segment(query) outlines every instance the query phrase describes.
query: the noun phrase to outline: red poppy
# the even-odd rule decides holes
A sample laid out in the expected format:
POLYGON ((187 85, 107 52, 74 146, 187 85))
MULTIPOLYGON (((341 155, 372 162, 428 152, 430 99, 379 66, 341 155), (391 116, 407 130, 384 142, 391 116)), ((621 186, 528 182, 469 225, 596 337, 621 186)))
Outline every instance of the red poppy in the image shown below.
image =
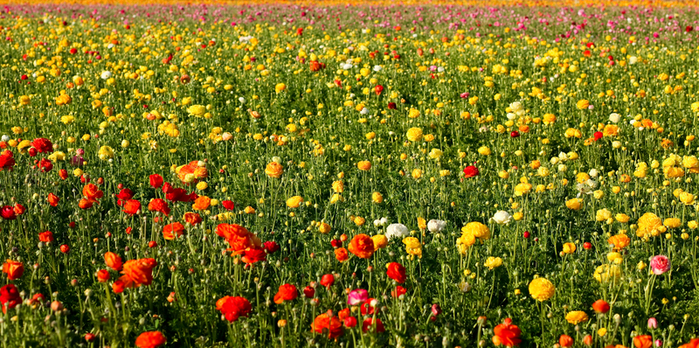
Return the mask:
POLYGON ((140 201, 131 199, 124 203, 123 210, 123 212, 129 215, 133 215, 139 212, 141 207, 141 205, 140 201))
POLYGON ((157 211, 162 213, 167 216, 170 212, 170 209, 168 203, 164 200, 159 198, 155 198, 150 201, 148 205, 148 210, 151 211, 157 211))
POLYGON ((8 260, 2 265, 2 272, 7 274, 9 280, 15 280, 20 278, 23 274, 24 270, 23 263, 18 261, 8 260))
POLYGON ((39 238, 41 242, 46 242, 44 243, 52 242, 55 240, 52 232, 50 231, 46 231, 39 234, 39 238))
POLYGON ((297 298, 299 294, 297 289, 294 285, 290 284, 285 284, 280 286, 277 293, 274 297, 274 302, 279 305, 285 301, 291 301, 297 298))
POLYGON ((396 289, 391 291, 391 293, 392 297, 397 298, 407 293, 407 291, 404 287, 400 286, 397 286, 396 289))
POLYGON ((222 200, 222 206, 227 210, 233 210, 235 209, 235 205, 233 201, 228 200, 224 200, 223 202, 222 200))
POLYGON ((388 277, 399 283, 404 283, 406 279, 406 273, 405 275, 406 270, 404 266, 403 266, 399 263, 395 262, 391 262, 388 266, 387 272, 386 273, 388 277))
POLYGON ((8 284, 0 288, 0 302, 2 305, 3 313, 6 313, 6 309, 11 309, 13 308, 22 302, 22 299, 17 288, 16 288, 14 284, 8 284))
POLYGON ((149 176, 149 183, 151 187, 156 188, 160 188, 163 184, 163 178, 161 175, 157 174, 153 174, 149 176))
POLYGON ((217 310, 221 311, 221 312, 229 322, 233 322, 237 321, 240 316, 248 317, 252 309, 250 302, 246 299, 242 297, 238 296, 233 297, 231 296, 225 296, 217 301, 216 306, 217 310))
POLYGON ((493 331, 494 335, 492 339, 494 345, 496 346, 503 345, 507 347, 511 347, 519 345, 521 341, 520 337, 521 331, 517 326, 512 324, 512 320, 510 318, 506 318, 503 323, 496 326, 493 331))
POLYGON ((321 334, 327 334, 329 339, 340 337, 343 333, 342 324, 339 318, 324 313, 317 316, 314 320, 311 326, 312 331, 321 334))
POLYGON ((13 153, 9 150, 6 150, 1 153, 0 154, 0 171, 5 170, 12 170, 16 162, 15 161, 13 157, 13 153))
POLYGON ((99 282, 106 282, 110 280, 110 275, 108 270, 102 269, 103 270, 99 270, 96 274, 96 278, 97 277, 99 282))
POLYGON ((372 329, 372 331, 379 333, 381 333, 385 332, 385 328, 383 324, 379 318, 375 319, 375 322, 373 318, 372 318, 368 318, 363 321, 362 327, 362 331, 365 333, 372 329))
POLYGON ((163 231, 163 235, 164 239, 169 240, 173 240, 183 235, 184 233, 184 226, 179 222, 175 222, 164 226, 163 231))
POLYGON ((53 152, 53 145, 49 139, 43 138, 38 138, 34 140, 33 140, 31 144, 39 153, 49 153, 53 152))
POLYGON ((162 333, 158 331, 151 331, 149 332, 144 332, 140 334, 137 338, 135 342, 135 346, 139 348, 157 348, 163 346, 167 341, 166 337, 162 333))
POLYGON ((479 170, 474 166, 468 166, 463 170, 464 174, 464 178, 469 178, 474 177, 479 175, 479 170))

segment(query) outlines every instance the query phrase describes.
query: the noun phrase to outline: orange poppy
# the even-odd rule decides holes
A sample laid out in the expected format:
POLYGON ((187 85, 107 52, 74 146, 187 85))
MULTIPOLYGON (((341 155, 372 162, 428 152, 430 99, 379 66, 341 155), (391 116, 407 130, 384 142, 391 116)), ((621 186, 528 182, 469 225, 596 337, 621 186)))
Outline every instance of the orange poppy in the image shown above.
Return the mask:
POLYGON ((150 285, 153 279, 152 273, 152 269, 157 266, 157 261, 152 258, 144 258, 142 259, 128 260, 123 266, 122 277, 119 279, 124 282, 124 287, 129 288, 138 287, 142 285, 150 285))
POLYGON ((108 267, 113 269, 116 271, 121 271, 123 267, 123 263, 121 258, 116 254, 112 252, 106 252, 104 256, 105 262, 108 267))
POLYGON ((3 265, 2 272, 7 274, 9 280, 14 280, 18 279, 23 275, 24 269, 22 262, 10 260, 8 259, 3 265))
POLYGON ((179 222, 175 222, 164 226, 163 231, 163 235, 164 239, 169 240, 173 240, 183 235, 184 233, 184 226, 179 222))
POLYGON ((363 234, 358 234, 352 239, 348 248, 350 252, 358 257, 363 258, 370 258, 373 254, 375 250, 373 241, 369 235, 363 234))

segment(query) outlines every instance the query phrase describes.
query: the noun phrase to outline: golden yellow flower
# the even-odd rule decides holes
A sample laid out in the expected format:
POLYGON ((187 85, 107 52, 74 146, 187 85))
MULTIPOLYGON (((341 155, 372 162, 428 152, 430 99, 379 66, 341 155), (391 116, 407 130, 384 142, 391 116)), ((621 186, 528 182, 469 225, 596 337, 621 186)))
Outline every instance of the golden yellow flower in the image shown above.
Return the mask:
POLYGON ((588 100, 582 99, 583 100, 579 100, 576 104, 576 107, 581 110, 583 110, 588 109, 588 108, 590 104, 588 100))
POLYGON ((652 213, 647 212, 638 219, 637 226, 636 235, 639 237, 645 237, 656 236, 663 232, 662 225, 662 220, 656 215, 652 213))
POLYGON ((286 205, 290 208, 298 208, 304 200, 303 199, 301 196, 294 196, 288 199, 287 198, 286 205))
POLYGON ((367 161, 361 161, 357 163, 357 167, 361 170, 363 171, 367 171, 371 169, 372 165, 371 166, 371 162, 367 161))
POLYGON ((548 280, 544 278, 536 278, 530 282, 529 286, 529 290, 530 294, 535 300, 540 301, 545 301, 550 299, 555 293, 555 286, 548 280))
POLYGON ((197 117, 202 117, 206 112, 206 107, 201 105, 191 105, 187 110, 190 115, 197 117))
POLYGON ((413 127, 408 130, 406 134, 408 140, 412 142, 416 142, 422 140, 423 137, 423 133, 422 129, 417 127, 413 127))
POLYGON ((578 198, 572 198, 574 199, 567 200, 565 203, 565 204, 568 209, 575 210, 580 210, 582 206, 582 199, 578 198))
POLYGON ((601 209, 596 212, 596 221, 602 222, 611 219, 611 213, 608 209, 604 208, 606 209, 601 209))
POLYGON ((588 320, 588 318, 587 314, 583 311, 570 311, 565 317, 566 321, 567 321, 571 324, 576 325, 582 322, 584 322, 588 320))
POLYGON ((325 222, 321 222, 318 228, 319 232, 325 234, 329 233, 331 231, 331 227, 329 224, 325 222))
POLYGON ((678 218, 668 218, 664 220, 663 225, 669 228, 676 228, 680 226, 681 226, 681 220, 678 218))
POLYGON ((488 257, 483 265, 491 270, 493 270, 495 268, 499 267, 502 265, 503 261, 500 257, 488 257))
POLYGON ((577 248, 575 244, 573 243, 568 242, 563 244, 562 250, 564 254, 573 254, 576 250, 577 248))
POLYGON ((489 147, 485 146, 481 146, 478 150, 478 153, 485 156, 490 155, 492 153, 489 147))
POLYGON ((388 238, 384 236, 386 235, 375 235, 371 237, 374 243, 375 250, 383 249, 383 248, 387 247, 388 243, 388 238))
POLYGON ((611 281, 614 281, 620 278, 621 274, 621 270, 617 264, 604 264, 597 267, 594 273, 594 277, 598 282, 603 283, 607 283, 611 281))
POLYGON ((268 163, 265 169, 265 174, 273 178, 280 178, 284 171, 283 166, 280 164, 276 162, 273 161, 268 163))

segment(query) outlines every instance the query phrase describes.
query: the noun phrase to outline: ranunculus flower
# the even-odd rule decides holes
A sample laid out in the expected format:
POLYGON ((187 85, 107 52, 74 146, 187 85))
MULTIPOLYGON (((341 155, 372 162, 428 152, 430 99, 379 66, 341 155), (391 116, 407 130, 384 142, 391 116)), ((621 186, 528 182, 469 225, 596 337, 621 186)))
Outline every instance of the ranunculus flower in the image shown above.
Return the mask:
POLYGON ((285 301, 291 301, 297 298, 299 294, 297 289, 294 285, 290 284, 285 284, 280 286, 277 293, 274 297, 274 302, 279 305, 285 301))
POLYGON ((347 303, 351 306, 355 306, 365 302, 368 298, 368 291, 364 289, 356 289, 351 291, 348 295, 348 299, 347 303))
POLYGON ((406 270, 404 266, 397 262, 392 262, 388 264, 387 271, 386 273, 388 277, 399 283, 404 283, 406 279, 406 270))
POLYGON ((510 214, 504 211, 500 210, 495 213, 495 215, 490 219, 494 222, 501 225, 506 224, 507 224, 511 221, 512 217, 510 214))
POLYGON ((662 255, 656 255, 651 259, 650 264, 652 270, 655 275, 660 275, 670 270, 671 268, 671 262, 666 256, 662 255))
POLYGON ((365 234, 359 234, 354 236, 349 245, 348 249, 351 253, 360 258, 370 258, 373 254, 375 250, 373 241, 371 237, 365 234))
POLYGON ((135 346, 139 348, 157 348, 163 346, 167 341, 166 337, 159 331, 152 331, 148 332, 144 332, 140 334, 137 338, 135 342, 135 346))
POLYGON ((435 233, 440 232, 443 230, 446 225, 446 221, 433 219, 427 223, 427 229, 431 232, 435 233))
POLYGON ((401 238, 405 237, 409 235, 409 231, 407 227, 405 225, 398 223, 394 223, 396 224, 391 224, 386 228, 386 232, 385 235, 389 240, 393 238, 401 238))
POLYGON ((479 175, 479 171, 477 167, 473 166, 468 166, 463 169, 464 174, 464 178, 469 178, 474 177, 479 175))

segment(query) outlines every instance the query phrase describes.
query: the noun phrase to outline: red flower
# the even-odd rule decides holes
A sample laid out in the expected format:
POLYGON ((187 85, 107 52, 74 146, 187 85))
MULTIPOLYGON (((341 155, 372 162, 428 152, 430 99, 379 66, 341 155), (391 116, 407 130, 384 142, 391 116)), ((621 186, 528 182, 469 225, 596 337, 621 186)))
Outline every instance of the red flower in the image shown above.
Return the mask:
POLYGON ((690 340, 690 342, 679 347, 680 348, 699 348, 699 338, 695 338, 690 340))
POLYGON ((17 202, 13 208, 13 210, 17 215, 21 215, 25 213, 27 209, 22 205, 18 203, 17 202))
POLYGON ((311 326, 312 331, 321 334, 327 334, 329 339, 340 337, 343 333, 342 324, 339 318, 324 313, 317 316, 314 320, 311 326))
POLYGON ((96 274, 96 278, 97 277, 99 282, 106 282, 110 280, 110 275, 108 270, 102 269, 103 270, 99 270, 96 274))
POLYGON ((156 188, 160 188, 163 184, 163 178, 161 175, 157 174, 153 174, 149 176, 149 183, 151 187, 156 188))
POLYGON ((119 206, 123 205, 123 201, 127 201, 133 198, 133 191, 127 188, 123 188, 117 195, 115 195, 118 199, 117 203, 119 206))
POLYGON ((171 224, 166 225, 163 229, 163 233, 164 239, 169 240, 173 240, 178 237, 182 236, 184 233, 184 227, 180 222, 176 222, 171 224))
POLYGON ((151 331, 149 332, 144 332, 140 334, 137 338, 135 342, 135 346, 139 348, 157 348, 162 346, 166 343, 167 339, 161 332, 157 331, 151 331))
POLYGON ((378 85, 374 87, 374 90, 376 95, 380 95, 384 89, 385 88, 381 85, 378 85))
POLYGON ((255 247, 256 248, 250 248, 244 251, 242 258, 241 258, 243 262, 250 264, 266 260, 266 253, 264 249, 255 247))
POLYGON ((0 208, 0 215, 3 219, 8 220, 13 220, 17 217, 13 207, 7 205, 0 208))
POLYGON ((46 242, 44 243, 52 242, 55 240, 52 232, 50 231, 46 231, 39 234, 39 238, 41 242, 46 242))
POLYGON ((60 198, 52 193, 49 193, 48 197, 48 201, 51 206, 56 207, 60 199, 60 198))
POLYGON ((397 286, 396 289, 391 291, 391 293, 392 297, 397 298, 407 293, 407 291, 404 287, 400 286, 397 286))
POLYGON ((224 200, 223 202, 222 200, 222 206, 227 210, 233 210, 235 209, 235 205, 233 201, 228 200, 224 200))
POLYGON ((164 200, 159 198, 155 198, 150 201, 148 205, 148 210, 151 211, 157 211, 162 213, 167 216, 170 212, 170 209, 168 203, 164 200))
POLYGON ((376 300, 373 298, 369 298, 360 306, 360 310, 363 316, 364 315, 373 315, 377 309, 376 307, 370 304, 376 300))
POLYGON ((139 212, 141 205, 140 201, 131 199, 124 203, 124 207, 123 212, 124 212, 129 215, 133 215, 139 212))
POLYGON ((349 257, 348 252, 346 248, 338 248, 334 250, 334 253, 336 258, 339 262, 343 262, 347 261, 349 257))
POLYGON ((497 325, 494 329, 494 335, 492 339, 494 345, 498 346, 501 344, 508 347, 518 346, 521 341, 520 337, 521 331, 517 326, 512 324, 512 320, 510 318, 506 318, 503 324, 497 325))
POLYGON ((191 225, 196 225, 202 222, 203 221, 200 215, 196 213, 190 212, 188 212, 184 214, 184 220, 191 225))
POLYGON ((276 242, 272 241, 267 241, 263 243, 263 246, 267 253, 267 254, 271 254, 280 250, 280 246, 276 242))
POLYGON ((7 260, 2 267, 2 272, 7 274, 9 280, 14 280, 18 279, 23 275, 24 269, 22 262, 10 260, 7 260))
POLYGON ((385 328, 383 324, 379 318, 375 319, 375 322, 372 318, 368 318, 363 321, 362 327, 362 331, 365 333, 369 331, 370 329, 374 329, 374 332, 381 333, 385 332, 385 328))
POLYGON ((334 281, 334 276, 331 274, 324 274, 321 279, 320 284, 328 288, 333 285, 334 281))
POLYGON ((599 132, 595 132, 593 135, 595 141, 600 140, 602 137, 603 139, 603 133, 598 131, 599 132))
POLYGON ((473 166, 468 166, 463 170, 464 174, 464 178, 469 178, 474 177, 479 175, 479 171, 478 171, 477 167, 473 166))
POLYGON ((294 285, 290 284, 285 284, 280 286, 277 293, 274 297, 274 302, 279 305, 285 301, 291 301, 297 298, 299 294, 297 289, 294 285))
POLYGON ((396 103, 395 102, 391 102, 389 103, 388 104, 388 109, 396 109, 397 107, 396 103))
POLYGON ((153 279, 152 270, 158 263, 152 258, 145 258, 141 259, 128 260, 123 266, 122 275, 119 279, 123 282, 125 288, 131 288, 138 287, 142 285, 150 285, 153 279))
POLYGON ((163 190, 166 194, 166 199, 175 202, 189 202, 194 200, 199 196, 193 192, 188 195, 186 190, 180 188, 176 188, 172 187, 168 182, 163 185, 163 190))
POLYGON ((229 296, 225 296, 217 301, 216 306, 217 310, 221 311, 221 312, 229 322, 233 322, 237 321, 240 316, 248 317, 252 309, 250 302, 246 299, 242 297, 238 296, 233 297, 229 296))
POLYGON ((313 298, 315 294, 315 290, 314 288, 310 286, 306 286, 303 291, 305 297, 308 298, 313 298))
POLYGON ((691 26, 686 26, 685 31, 688 33, 692 31, 693 31, 693 27, 691 26))
POLYGON ((124 281, 120 280, 116 280, 112 285, 112 289, 115 294, 117 294, 122 293, 125 289, 125 285, 124 281))
POLYGON ((49 153, 53 152, 53 145, 49 139, 43 138, 38 138, 34 140, 33 140, 31 144, 39 153, 49 153))
POLYGON ((99 199, 103 197, 103 191, 99 190, 99 188, 95 185, 91 183, 89 183, 83 187, 82 193, 83 195, 88 201, 95 202, 99 199))
POLYGON ((9 150, 4 150, 0 155, 0 171, 5 170, 12 170, 12 169, 16 162, 15 161, 13 157, 13 153, 9 150))
POLYGON ((560 346, 565 348, 573 346, 574 342, 573 338, 567 335, 564 334, 559 337, 559 342, 560 346))
POLYGON ((53 169, 53 165, 51 161, 42 158, 39 162, 38 165, 40 169, 41 172, 48 172, 52 170, 53 169))
POLYGON ((406 273, 405 275, 406 270, 404 266, 403 266, 399 263, 395 262, 391 262, 388 266, 387 272, 386 273, 388 277, 399 283, 404 283, 406 279, 406 273))
POLYGON ((14 284, 8 284, 0 288, 0 302, 2 305, 3 313, 6 313, 7 308, 11 309, 13 308, 22 302, 22 299, 17 288, 16 288, 14 284))
POLYGON ((595 301, 592 305, 592 307, 596 313, 607 313, 610 309, 610 305, 605 301, 600 299, 600 300, 595 301))

